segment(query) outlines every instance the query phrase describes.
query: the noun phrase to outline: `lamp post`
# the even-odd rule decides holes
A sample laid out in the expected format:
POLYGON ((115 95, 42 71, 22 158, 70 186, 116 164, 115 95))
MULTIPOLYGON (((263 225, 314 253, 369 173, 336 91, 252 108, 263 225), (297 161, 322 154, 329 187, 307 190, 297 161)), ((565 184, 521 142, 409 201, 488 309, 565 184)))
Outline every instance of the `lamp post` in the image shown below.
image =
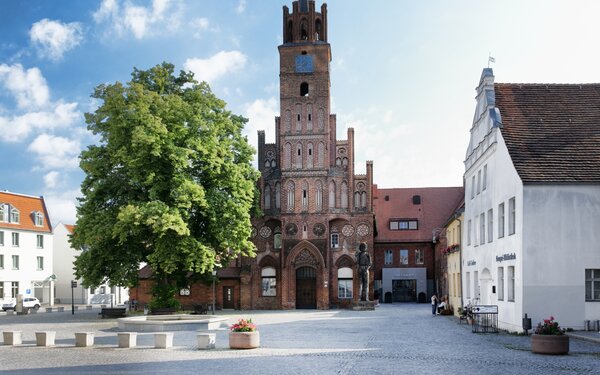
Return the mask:
POLYGON ((216 296, 215 281, 217 273, 217 269, 213 269, 212 274, 213 278, 212 279, 212 314, 215 315, 215 302, 216 296))

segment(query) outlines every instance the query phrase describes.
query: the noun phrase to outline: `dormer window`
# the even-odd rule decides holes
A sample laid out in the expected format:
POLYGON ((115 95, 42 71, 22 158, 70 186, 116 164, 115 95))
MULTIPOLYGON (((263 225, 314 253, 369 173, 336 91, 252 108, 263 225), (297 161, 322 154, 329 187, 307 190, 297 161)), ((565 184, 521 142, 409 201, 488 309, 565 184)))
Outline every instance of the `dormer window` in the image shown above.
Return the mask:
POLYGON ((0 222, 6 222, 8 218, 7 209, 5 204, 1 203, 0 204, 0 222))
POLYGON ((19 210, 13 207, 10 211, 10 222, 13 223, 19 223, 20 221, 20 214, 19 210))
POLYGON ((41 212, 36 211, 35 213, 34 211, 34 222, 35 226, 40 226, 40 227, 44 225, 44 218, 41 212))

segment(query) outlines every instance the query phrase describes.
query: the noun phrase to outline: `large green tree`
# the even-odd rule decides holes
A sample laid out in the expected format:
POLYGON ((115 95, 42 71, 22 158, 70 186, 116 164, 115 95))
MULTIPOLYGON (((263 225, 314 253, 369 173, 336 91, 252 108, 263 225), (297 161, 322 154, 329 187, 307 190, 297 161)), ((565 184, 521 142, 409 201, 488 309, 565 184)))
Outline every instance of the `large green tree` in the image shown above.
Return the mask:
POLYGON ((101 106, 93 113, 86 113, 85 118, 89 130, 99 137, 99 143, 82 152, 80 165, 86 175, 82 185, 83 197, 79 200, 77 225, 71 241, 74 247, 84 249, 75 262, 76 276, 83 279, 85 285, 98 285, 109 280, 112 285, 136 285, 139 265, 144 262, 151 266, 157 286, 156 298, 165 298, 177 288, 188 284, 190 275, 206 274, 220 263, 225 264, 240 254, 252 256, 255 248, 249 239, 251 233, 250 214, 255 198, 255 182, 259 174, 251 165, 253 150, 241 133, 246 120, 227 111, 225 102, 217 98, 206 83, 195 81, 192 73, 182 71, 175 76, 173 64, 164 63, 145 71, 134 69, 130 83, 102 84, 96 87, 92 97, 100 100, 101 106))

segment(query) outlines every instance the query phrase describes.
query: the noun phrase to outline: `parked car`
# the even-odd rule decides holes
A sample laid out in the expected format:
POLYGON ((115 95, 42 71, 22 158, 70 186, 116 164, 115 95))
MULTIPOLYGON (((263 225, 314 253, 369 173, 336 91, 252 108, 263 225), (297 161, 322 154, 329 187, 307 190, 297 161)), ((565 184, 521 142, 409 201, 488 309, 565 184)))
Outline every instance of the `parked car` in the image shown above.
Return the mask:
MULTIPOLYGON (((37 298, 33 297, 26 297, 24 298, 23 299, 23 307, 26 308, 31 308, 35 310, 38 310, 40 306, 40 302, 37 298)), ((10 299, 5 299, 2 305, 2 308, 4 311, 9 310, 14 310, 16 306, 16 301, 15 297, 10 299)))

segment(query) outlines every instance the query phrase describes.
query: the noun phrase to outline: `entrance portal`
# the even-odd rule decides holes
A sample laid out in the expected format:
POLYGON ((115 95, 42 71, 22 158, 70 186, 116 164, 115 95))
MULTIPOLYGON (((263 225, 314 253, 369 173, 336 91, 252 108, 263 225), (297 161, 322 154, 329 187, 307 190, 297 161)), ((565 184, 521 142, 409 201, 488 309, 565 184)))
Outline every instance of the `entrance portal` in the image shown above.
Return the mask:
POLYGON ((296 309, 316 309, 316 273, 314 268, 308 267, 301 267, 296 270, 296 309))
POLYGON ((223 303, 222 308, 225 309, 233 309, 234 307, 234 302, 233 287, 228 286, 224 286, 223 289, 223 303))
POLYGON ((416 287, 416 279, 410 279, 408 280, 392 280, 393 302, 417 302, 416 287))

